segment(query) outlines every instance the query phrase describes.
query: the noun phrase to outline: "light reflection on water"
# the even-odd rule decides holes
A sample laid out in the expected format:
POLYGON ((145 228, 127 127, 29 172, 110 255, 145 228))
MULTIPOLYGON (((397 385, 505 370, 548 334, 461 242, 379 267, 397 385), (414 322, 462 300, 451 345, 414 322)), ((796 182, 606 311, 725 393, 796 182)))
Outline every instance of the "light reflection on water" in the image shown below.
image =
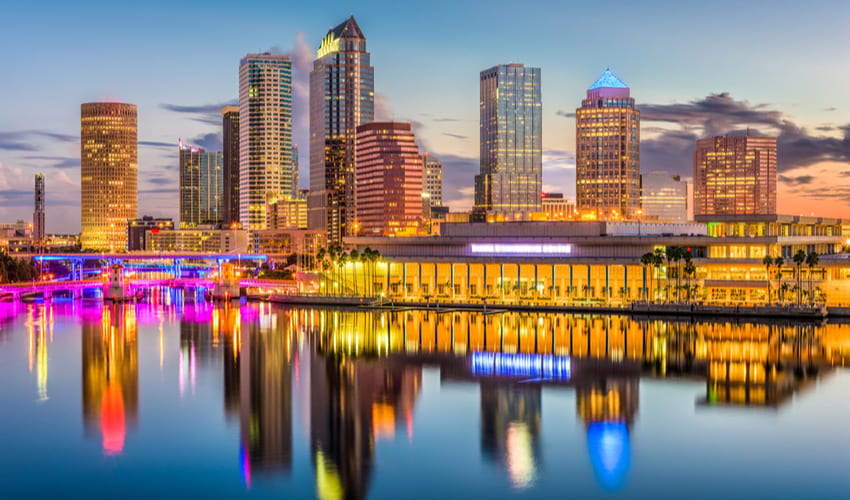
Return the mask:
MULTIPOLYGON (((799 455, 829 457, 815 471, 821 478, 817 492, 824 494, 849 486, 844 473, 850 459, 833 451, 850 444, 849 403, 837 403, 829 394, 850 388, 850 376, 839 370, 850 358, 850 325, 783 322, 759 324, 561 314, 285 309, 268 304, 228 305, 187 302, 167 294, 165 304, 0 304, 0 375, 7 381, 1 413, 7 450, 0 463, 17 480, 0 483, 0 495, 31 494, 57 495, 70 488, 82 488, 95 496, 110 496, 147 477, 137 495, 163 493, 163 486, 178 480, 189 496, 292 495, 340 498, 449 495, 551 496, 568 488, 580 497, 609 494, 640 495, 703 477, 706 469, 727 467, 735 490, 782 496, 797 490, 811 493, 811 481, 765 484, 778 459, 767 449, 786 438, 799 455), (50 482, 35 482, 34 473, 10 457, 38 458, 50 482), (752 477, 734 478, 736 456, 764 462, 750 471, 752 477), (685 466, 683 477, 660 484, 653 478, 661 471, 685 466), (665 463, 679 446, 688 450, 675 464, 665 463), (792 439, 787 430, 810 434, 806 440, 792 439), (70 424, 79 417, 82 434, 70 424), (180 466, 164 473, 178 456, 180 466), (91 452, 95 441, 101 458, 91 452)), ((711 496, 711 487, 691 493, 691 497, 711 496)))

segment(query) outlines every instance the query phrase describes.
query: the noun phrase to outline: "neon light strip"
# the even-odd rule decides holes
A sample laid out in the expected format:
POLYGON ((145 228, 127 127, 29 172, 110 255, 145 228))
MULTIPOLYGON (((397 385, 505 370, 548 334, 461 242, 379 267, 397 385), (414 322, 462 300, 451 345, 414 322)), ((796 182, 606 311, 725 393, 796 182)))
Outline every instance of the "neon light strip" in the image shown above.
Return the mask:
POLYGON ((473 253, 500 254, 570 254, 572 249, 570 244, 528 244, 524 243, 520 244, 508 243, 472 243, 469 250, 473 253))

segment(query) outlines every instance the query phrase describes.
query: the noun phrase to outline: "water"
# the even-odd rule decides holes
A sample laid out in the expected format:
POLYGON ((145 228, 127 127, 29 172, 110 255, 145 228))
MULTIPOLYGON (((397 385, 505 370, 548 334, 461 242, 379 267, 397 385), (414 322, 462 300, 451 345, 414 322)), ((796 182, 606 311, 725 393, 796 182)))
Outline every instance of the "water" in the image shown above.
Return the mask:
POLYGON ((0 498, 86 496, 90 498, 265 497, 327 498, 686 497, 830 498, 846 496, 850 482, 850 372, 841 367, 850 360, 850 325, 712 323, 588 315, 398 311, 384 312, 278 308, 265 303, 229 307, 176 302, 106 306, 96 303, 0 304, 0 498))

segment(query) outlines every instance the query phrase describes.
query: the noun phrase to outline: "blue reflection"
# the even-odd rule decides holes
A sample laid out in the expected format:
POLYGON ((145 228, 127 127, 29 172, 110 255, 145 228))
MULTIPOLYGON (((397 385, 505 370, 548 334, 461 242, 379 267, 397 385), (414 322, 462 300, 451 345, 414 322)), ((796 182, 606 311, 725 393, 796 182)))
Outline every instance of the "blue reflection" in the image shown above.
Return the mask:
POLYGON ((534 377, 545 379, 570 380, 571 372, 570 356, 556 356, 545 354, 518 354, 483 352, 476 352, 471 354, 471 364, 472 374, 478 376, 534 377))
POLYGON ((594 422, 589 425, 587 432, 587 440, 590 459, 598 482, 608 491, 615 491, 621 488, 625 483, 630 464, 629 430, 625 422, 594 422))

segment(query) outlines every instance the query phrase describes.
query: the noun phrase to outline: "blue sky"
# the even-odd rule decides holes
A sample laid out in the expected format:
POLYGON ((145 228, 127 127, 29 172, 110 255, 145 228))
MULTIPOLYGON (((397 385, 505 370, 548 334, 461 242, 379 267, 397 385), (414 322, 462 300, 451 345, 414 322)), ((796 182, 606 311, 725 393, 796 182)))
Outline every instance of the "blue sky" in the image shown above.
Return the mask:
POLYGON ((293 55, 295 63, 295 138, 301 147, 301 184, 307 187, 306 80, 318 42, 329 28, 354 13, 367 38, 375 73, 379 118, 413 122, 421 148, 444 159, 447 199, 458 210, 469 206, 478 160, 478 72, 499 63, 516 62, 542 68, 545 190, 574 193, 574 120, 569 116, 580 103, 587 86, 608 66, 629 85, 642 113, 642 171, 667 170, 690 176, 693 138, 747 129, 780 136, 780 211, 850 217, 850 64, 845 53, 850 44, 850 1, 646 2, 442 2, 188 2, 176 0, 169 2, 17 2, 4 6, 0 43, 0 222, 32 217, 32 174, 47 173, 49 233, 79 231, 79 104, 109 98, 139 105, 140 169, 140 214, 177 217, 177 138, 216 148, 220 141, 216 107, 236 99, 238 60, 247 53, 270 50, 293 55))

